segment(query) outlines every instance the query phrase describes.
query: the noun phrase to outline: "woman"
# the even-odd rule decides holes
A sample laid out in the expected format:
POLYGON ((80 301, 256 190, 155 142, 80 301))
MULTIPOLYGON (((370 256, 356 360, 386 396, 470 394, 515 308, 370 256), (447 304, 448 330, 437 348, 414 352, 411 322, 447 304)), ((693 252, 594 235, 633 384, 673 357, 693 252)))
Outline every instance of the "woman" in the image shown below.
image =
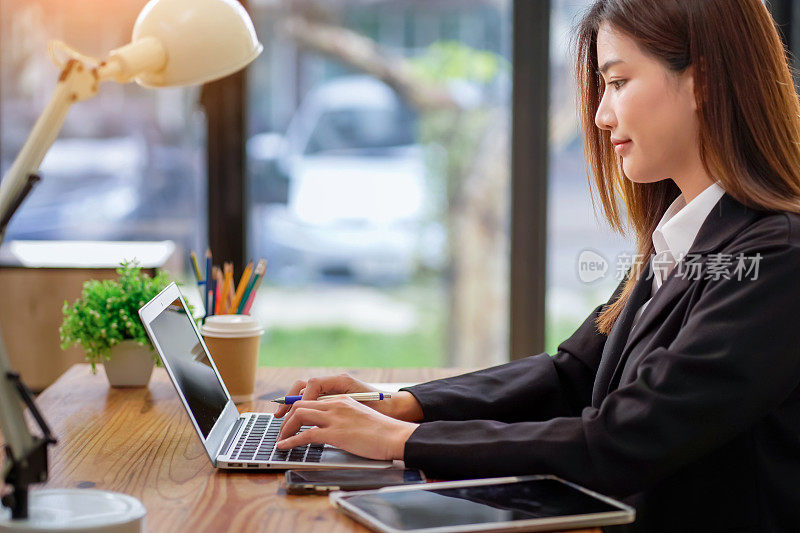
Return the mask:
POLYGON ((290 447, 310 442, 326 442, 367 457, 402 460, 434 477, 446 478, 551 473, 627 501, 637 509, 637 520, 630 528, 637 531, 800 531, 800 327, 800 107, 779 35, 762 0, 597 0, 586 12, 576 31, 577 70, 587 159, 606 216, 612 227, 622 231, 621 198, 636 236, 639 258, 607 303, 598 307, 553 356, 541 354, 486 370, 408 388, 390 400, 365 404, 342 400, 312 401, 319 395, 369 390, 364 384, 344 374, 294 383, 289 395, 304 390, 303 399, 288 410, 279 447, 290 447), (318 426, 295 435, 301 425, 318 426))

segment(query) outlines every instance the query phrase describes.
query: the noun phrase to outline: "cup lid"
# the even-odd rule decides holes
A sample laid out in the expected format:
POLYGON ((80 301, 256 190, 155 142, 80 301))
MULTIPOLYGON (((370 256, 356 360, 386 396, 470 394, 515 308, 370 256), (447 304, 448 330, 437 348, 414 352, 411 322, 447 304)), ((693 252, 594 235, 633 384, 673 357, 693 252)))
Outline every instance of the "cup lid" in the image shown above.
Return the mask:
POLYGON ((262 327, 256 319, 249 315, 214 315, 206 318, 205 323, 202 327, 201 331, 204 336, 223 338, 233 338, 257 336, 262 335, 264 331, 262 327))

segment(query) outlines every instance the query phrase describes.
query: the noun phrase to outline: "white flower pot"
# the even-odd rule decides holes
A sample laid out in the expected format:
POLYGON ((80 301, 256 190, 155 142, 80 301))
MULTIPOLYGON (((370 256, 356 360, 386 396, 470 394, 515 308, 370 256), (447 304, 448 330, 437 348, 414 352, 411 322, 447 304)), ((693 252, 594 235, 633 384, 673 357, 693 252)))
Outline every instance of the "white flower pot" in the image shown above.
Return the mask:
POLYGON ((102 362, 109 382, 112 387, 144 387, 148 385, 154 365, 151 351, 148 345, 143 346, 132 340, 126 340, 112 348, 110 360, 102 362))

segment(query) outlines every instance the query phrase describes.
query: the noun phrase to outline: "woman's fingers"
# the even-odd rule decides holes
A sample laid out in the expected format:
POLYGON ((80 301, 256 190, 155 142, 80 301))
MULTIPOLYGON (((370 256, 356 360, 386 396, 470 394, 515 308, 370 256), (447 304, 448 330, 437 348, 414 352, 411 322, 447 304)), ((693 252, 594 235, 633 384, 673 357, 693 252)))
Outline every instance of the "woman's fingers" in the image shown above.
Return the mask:
MULTIPOLYGON (((298 380, 292 385, 288 391, 285 396, 298 395, 302 390, 306 388, 306 381, 302 380, 298 380)), ((280 405, 274 415, 275 417, 280 418, 284 416, 290 409, 291 405, 280 405)))
POLYGON ((321 413, 328 410, 332 407, 332 402, 324 401, 301 401, 296 402, 292 407, 291 414, 286 417, 283 422, 278 436, 278 440, 295 434, 303 425, 324 425, 324 417, 321 413))
MULTIPOLYGON (((305 381, 297 381, 290 391, 290 395, 298 395, 302 390, 302 400, 316 400, 320 395, 340 394, 354 392, 366 392, 370 389, 346 373, 344 374, 320 377, 313 377, 305 381), (302 383, 302 387, 297 386, 302 383)), ((275 416, 280 418, 285 416, 289 419, 293 413, 290 406, 283 406, 276 411, 275 416)))
POLYGON ((319 396, 324 395, 341 394, 353 392, 365 392, 369 390, 347 373, 336 375, 310 378, 307 383, 306 389, 303 393, 303 400, 316 400, 319 396))
POLYGON ((291 420, 295 413, 296 409, 302 406, 302 401, 307 403, 316 399, 315 397, 308 400, 304 399, 295 402, 291 405, 286 407, 289 409, 284 418, 283 426, 281 427, 286 427, 291 420))
POLYGON ((276 443, 276 447, 279 449, 287 449, 311 443, 320 443, 324 442, 323 428, 315 427, 314 428, 310 428, 298 434, 276 443))
MULTIPOLYGON (((375 389, 345 373, 337 375, 310 378, 306 381, 297 381, 286 395, 302 395, 302 402, 317 400, 319 396, 375 391, 375 389)), ((291 423, 299 401, 292 405, 281 405, 274 415, 279 418, 284 417, 283 428, 299 426, 291 423)), ((383 413, 388 407, 385 401, 371 403, 369 407, 383 413)), ((282 430, 281 435, 290 435, 282 430)))
POLYGON ((340 424, 345 420, 340 420, 341 415, 347 415, 348 406, 351 409, 359 404, 354 400, 347 398, 332 399, 316 401, 297 401, 293 407, 293 416, 284 420, 277 441, 278 448, 283 449, 289 448, 312 442, 327 442, 323 440, 313 440, 326 438, 325 433, 318 431, 328 427, 332 424, 340 424), (296 438, 306 434, 311 430, 315 430, 305 440, 296 438), (297 434, 302 426, 316 426, 297 434))
POLYGON ((305 389, 302 394, 302 400, 316 400, 318 396, 322 393, 324 386, 329 379, 330 378, 310 378, 307 383, 305 389))
POLYGON ((293 411, 293 417, 284 423, 277 445, 278 449, 286 449, 304 445, 312 442, 329 444, 364 457, 375 459, 402 459, 406 442, 418 425, 391 418, 349 398, 340 398, 320 401, 299 401, 293 411), (296 435, 294 434, 302 425, 315 426, 296 435))

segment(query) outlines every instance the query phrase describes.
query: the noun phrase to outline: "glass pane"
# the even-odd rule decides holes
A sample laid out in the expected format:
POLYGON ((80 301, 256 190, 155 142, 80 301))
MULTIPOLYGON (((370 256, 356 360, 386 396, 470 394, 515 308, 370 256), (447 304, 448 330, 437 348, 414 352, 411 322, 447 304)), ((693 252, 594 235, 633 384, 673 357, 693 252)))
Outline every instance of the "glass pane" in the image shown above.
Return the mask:
MULTIPOLYGON (((176 243, 178 256, 185 261, 186 249, 205 247, 206 210, 205 119, 197 104, 199 88, 149 90, 134 84, 121 85, 106 81, 95 97, 72 106, 61 132, 39 168, 42 178, 9 226, 6 240, 171 240, 176 243)), ((0 81, 3 85, 0 112, 1 170, 7 171, 50 99, 60 72, 48 55, 48 41, 62 40, 85 55, 103 57, 111 50, 129 42, 133 24, 146 0, 91 1, 45 0, 4 0, 0 5, 0 22, 4 45, 0 51, 0 81)))
POLYGON ((508 214, 511 2, 489 0, 425 2, 402 0, 370 2, 347 0, 336 2, 250 2, 255 24, 266 50, 249 71, 249 135, 247 149, 249 191, 249 253, 254 260, 265 256, 270 266, 253 308, 268 329, 260 363, 271 365, 414 366, 456 365, 482 366, 507 360, 508 214))
POLYGON ((602 217, 599 203, 597 214, 593 209, 587 176, 575 98, 576 89, 571 52, 568 48, 572 27, 590 0, 553 0, 551 15, 551 52, 550 153, 548 212, 546 350, 555 354, 557 345, 571 335, 596 306, 607 301, 624 275, 626 254, 631 257, 636 252, 633 242, 612 232, 602 217))

